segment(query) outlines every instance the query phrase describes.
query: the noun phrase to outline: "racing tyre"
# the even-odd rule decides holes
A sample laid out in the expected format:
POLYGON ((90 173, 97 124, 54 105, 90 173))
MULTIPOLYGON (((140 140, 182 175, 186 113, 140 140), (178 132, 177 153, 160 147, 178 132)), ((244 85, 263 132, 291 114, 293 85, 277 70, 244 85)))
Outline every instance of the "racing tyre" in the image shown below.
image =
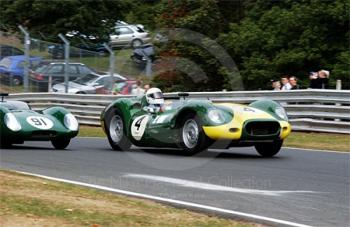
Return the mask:
POLYGON ((271 143, 262 143, 255 145, 255 148, 256 150, 261 156, 266 157, 271 157, 277 154, 280 150, 282 146, 283 142, 283 140, 279 140, 271 143))
POLYGON ((181 121, 179 129, 180 146, 183 150, 184 155, 192 155, 202 151, 208 148, 210 144, 209 141, 210 139, 206 137, 205 133, 203 131, 202 125, 200 121, 196 118, 194 114, 189 114, 184 117, 181 121))
POLYGON ((64 138, 54 138, 52 139, 51 140, 52 145, 56 148, 54 149, 64 149, 69 145, 70 141, 70 139, 64 138))
POLYGON ((126 130, 123 118, 121 114, 118 110, 114 111, 116 112, 112 111, 107 116, 105 123, 105 127, 107 134, 108 140, 111 146, 114 150, 123 151, 129 150, 131 146, 131 143, 127 137, 125 133, 125 129, 126 130))

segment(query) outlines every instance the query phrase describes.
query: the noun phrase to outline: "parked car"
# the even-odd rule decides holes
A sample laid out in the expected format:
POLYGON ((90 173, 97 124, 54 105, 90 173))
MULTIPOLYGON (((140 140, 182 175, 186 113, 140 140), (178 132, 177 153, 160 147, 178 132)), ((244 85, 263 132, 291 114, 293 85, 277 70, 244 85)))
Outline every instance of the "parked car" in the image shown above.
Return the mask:
POLYGON ((51 141, 52 145, 57 149, 65 149, 69 144, 71 139, 77 135, 79 130, 79 124, 76 118, 66 109, 62 107, 51 107, 41 111, 34 111, 29 107, 27 103, 19 101, 10 101, 4 100, 4 96, 8 96, 8 94, 1 93, 0 108, 0 147, 9 147, 13 144, 21 144, 25 141, 51 141))
MULTIPOLYGON (((111 78, 109 74, 104 74, 102 75, 98 74, 92 73, 78 78, 68 83, 68 93, 79 94, 96 94, 96 90, 98 90, 102 88, 104 88, 108 89, 108 88, 111 83, 111 78)), ((52 88, 53 93, 54 92, 58 92, 63 93, 65 92, 65 86, 64 82, 59 84, 55 84, 52 88)), ((121 80, 126 80, 126 78, 118 74, 114 74, 113 79, 114 81, 121 80)))
MULTIPOLYGON (((104 44, 98 44, 85 42, 75 45, 76 46, 70 48, 70 57, 87 57, 104 56, 106 55, 108 51, 106 49, 103 45, 104 44)), ((64 51, 64 45, 59 44, 56 44, 48 46, 48 51, 51 55, 53 59, 64 59, 65 54, 64 51)))
POLYGON ((143 67, 147 64, 147 60, 149 57, 152 63, 155 59, 155 53, 154 48, 152 44, 146 44, 136 48, 135 47, 132 53, 131 58, 135 64, 136 63, 139 66, 143 67))
POLYGON ((231 147, 254 146, 257 152, 264 157, 270 157, 276 155, 280 150, 284 140, 291 133, 291 126, 285 111, 281 105, 271 100, 264 99, 253 102, 248 105, 242 105, 228 102, 226 103, 214 103, 209 100, 184 99, 190 94, 186 93, 178 93, 178 99, 160 106, 154 106, 164 104, 163 94, 159 91, 142 97, 130 98, 119 98, 114 101, 103 110, 101 114, 101 125, 107 136, 111 147, 115 150, 122 150, 126 151, 133 145, 144 147, 155 147, 180 148, 179 152, 190 155, 200 152, 210 147, 225 149, 231 147), (159 108, 159 112, 154 108, 159 108))
POLYGON ((21 50, 15 47, 7 45, 0 44, 0 60, 4 58, 4 57, 11 56, 24 55, 24 52, 21 50))
POLYGON ((143 45, 141 44, 149 43, 151 39, 149 33, 144 30, 141 26, 133 25, 118 25, 115 27, 115 31, 114 33, 110 35, 110 45, 113 47, 121 47, 128 46, 135 47, 143 45))
MULTIPOLYGON (((109 51, 103 46, 103 42, 99 37, 91 35, 85 35, 78 31, 73 30, 65 34, 66 38, 70 41, 70 57, 86 57, 105 56, 109 51)), ((53 44, 48 46, 48 51, 51 55, 53 59, 63 59, 65 54, 64 53, 64 44, 53 44)))
MULTIPOLYGON (((5 81, 13 85, 19 85, 23 83, 24 73, 24 67, 26 59, 27 58, 23 55, 20 55, 16 56, 10 56, 6 57, 1 60, 0 61, 0 77, 2 81, 5 81)), ((30 65, 29 67, 34 67, 40 63, 42 59, 41 57, 29 57, 29 61, 30 65)))
MULTIPOLYGON (((31 85, 37 87, 39 91, 44 92, 48 91, 49 84, 49 80, 51 80, 51 85, 52 85, 64 82, 65 66, 65 62, 49 62, 45 61, 36 68, 30 71, 29 76, 29 80, 31 85)), ((96 73, 96 71, 81 63, 69 63, 68 73, 69 81, 74 80, 77 78, 93 73, 96 73)))

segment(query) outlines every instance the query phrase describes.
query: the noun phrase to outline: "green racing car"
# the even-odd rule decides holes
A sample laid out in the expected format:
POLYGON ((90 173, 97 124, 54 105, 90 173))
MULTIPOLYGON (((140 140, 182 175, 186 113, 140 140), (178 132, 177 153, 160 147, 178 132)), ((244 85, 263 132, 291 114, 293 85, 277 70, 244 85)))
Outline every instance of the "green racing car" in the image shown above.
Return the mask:
POLYGON ((26 102, 7 100, 3 98, 9 94, 1 93, 0 109, 0 147, 8 147, 14 144, 21 144, 25 141, 51 141, 52 145, 57 149, 65 149, 69 144, 71 139, 78 134, 79 124, 76 118, 66 109, 62 107, 53 107, 40 111, 33 111, 26 102))
POLYGON ((186 154, 191 155, 209 148, 224 148, 244 146, 254 146, 259 154, 265 157, 271 157, 279 152, 284 140, 292 131, 284 108, 279 104, 271 100, 264 99, 253 102, 249 105, 244 105, 232 103, 214 103, 209 100, 186 99, 187 93, 180 93, 165 103, 160 89, 149 92, 152 88, 144 96, 132 98, 118 98, 105 108, 101 115, 101 125, 107 135, 111 147, 115 150, 128 150, 132 144, 141 147, 158 147, 179 148, 186 154))

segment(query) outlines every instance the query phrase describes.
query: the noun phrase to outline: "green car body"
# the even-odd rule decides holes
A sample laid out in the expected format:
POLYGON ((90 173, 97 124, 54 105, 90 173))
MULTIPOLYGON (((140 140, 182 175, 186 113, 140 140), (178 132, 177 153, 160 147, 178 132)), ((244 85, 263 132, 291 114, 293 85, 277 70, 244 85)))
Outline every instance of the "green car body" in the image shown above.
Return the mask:
POLYGON ((26 103, 18 101, 3 101, 0 104, 0 144, 2 147, 14 144, 20 144, 26 141, 51 141, 54 147, 58 149, 63 149, 67 147, 71 139, 78 134, 79 124, 75 118, 67 109, 60 107, 53 107, 40 111, 33 111, 26 103))
POLYGON ((169 103, 164 106, 164 111, 156 112, 148 111, 145 97, 127 98, 119 98, 106 107, 101 116, 101 124, 113 149, 118 150, 127 150, 131 144, 142 147, 160 147, 179 148, 187 154, 193 154, 212 147, 219 148, 226 148, 234 146, 255 146, 258 152, 264 156, 272 156, 280 150, 283 141, 292 130, 287 117, 282 107, 276 102, 269 100, 262 100, 254 102, 247 106, 231 103, 213 103, 208 100, 203 100, 185 99, 186 94, 181 94, 178 96, 184 96, 182 100, 180 97, 175 97, 176 100, 169 103))

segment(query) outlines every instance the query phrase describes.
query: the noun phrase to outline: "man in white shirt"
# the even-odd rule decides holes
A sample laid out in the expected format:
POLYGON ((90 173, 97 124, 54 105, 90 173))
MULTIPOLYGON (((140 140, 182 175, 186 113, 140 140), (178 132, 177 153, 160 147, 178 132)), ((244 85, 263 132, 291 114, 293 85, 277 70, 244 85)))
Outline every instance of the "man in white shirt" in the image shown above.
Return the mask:
POLYGON ((289 80, 288 76, 283 76, 281 79, 281 81, 282 85, 281 90, 291 90, 292 87, 290 83, 289 84, 289 80))
POLYGON ((133 85, 133 88, 131 92, 131 95, 141 96, 145 94, 145 90, 142 88, 141 87, 141 81, 137 81, 135 85, 133 85))

